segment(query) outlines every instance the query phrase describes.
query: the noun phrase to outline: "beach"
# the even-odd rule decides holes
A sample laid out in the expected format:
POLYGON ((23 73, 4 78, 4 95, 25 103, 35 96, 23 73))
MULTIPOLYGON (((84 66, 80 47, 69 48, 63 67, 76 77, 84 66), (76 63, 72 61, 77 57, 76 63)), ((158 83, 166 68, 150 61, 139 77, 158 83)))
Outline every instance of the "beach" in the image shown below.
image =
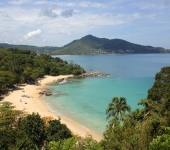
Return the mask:
MULTIPOLYGON (((6 96, 5 97, 3 101, 7 101, 12 103, 15 107, 16 110, 22 110, 30 114, 34 112, 37 113, 38 113, 42 116, 40 117, 45 117, 50 116, 54 118, 54 119, 58 119, 58 116, 52 112, 44 105, 42 101, 43 98, 44 97, 39 94, 47 85, 51 83, 56 82, 60 79, 72 77, 72 75, 62 75, 58 76, 46 76, 42 79, 38 80, 38 84, 32 84, 34 85, 27 84, 19 86, 19 89, 11 92, 6 96)), ((84 137, 90 134, 95 140, 100 141, 102 138, 102 136, 97 134, 89 129, 78 123, 68 118, 64 117, 60 117, 61 119, 61 123, 66 124, 67 126, 73 133, 78 135, 84 137)))

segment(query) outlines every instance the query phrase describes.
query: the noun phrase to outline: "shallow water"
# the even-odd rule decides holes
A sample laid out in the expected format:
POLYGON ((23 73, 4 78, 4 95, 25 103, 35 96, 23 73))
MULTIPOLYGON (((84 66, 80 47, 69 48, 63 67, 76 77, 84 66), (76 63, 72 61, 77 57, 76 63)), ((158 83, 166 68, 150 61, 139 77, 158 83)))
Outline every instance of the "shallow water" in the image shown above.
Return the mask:
POLYGON ((67 83, 61 84, 52 84, 49 86, 53 91, 54 96, 46 97, 45 101, 51 109, 61 116, 63 115, 82 124, 86 127, 100 134, 102 134, 105 129, 106 124, 107 124, 105 111, 110 103, 112 98, 116 96, 120 97, 121 96, 127 98, 127 103, 131 106, 132 110, 142 107, 136 104, 142 99, 146 98, 148 89, 151 88, 154 82, 154 77, 157 72, 159 72, 162 67, 170 65, 170 54, 164 54, 129 54, 127 55, 110 55, 88 56, 60 56, 63 60, 67 60, 68 62, 73 60, 75 64, 79 64, 87 71, 91 70, 94 71, 98 71, 102 73, 108 73, 111 75, 108 77, 92 77, 80 79, 67 79, 67 83))

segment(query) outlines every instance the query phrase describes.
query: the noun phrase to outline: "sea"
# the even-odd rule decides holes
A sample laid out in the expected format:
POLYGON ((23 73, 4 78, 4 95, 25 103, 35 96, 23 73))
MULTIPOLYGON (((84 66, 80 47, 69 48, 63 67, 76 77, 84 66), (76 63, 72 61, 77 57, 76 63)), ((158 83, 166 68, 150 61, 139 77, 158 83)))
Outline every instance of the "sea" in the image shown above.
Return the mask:
POLYGON ((107 55, 95 55, 75 56, 65 55, 57 56, 64 60, 68 61, 81 66, 88 72, 97 72, 95 71, 111 75, 107 77, 102 77, 72 78, 67 79, 63 84, 53 83, 48 86, 52 91, 54 95, 44 98, 44 102, 47 107, 51 111, 55 113, 62 118, 63 116, 68 118, 79 123, 85 127, 101 135, 102 135, 105 130, 109 120, 106 120, 106 110, 113 97, 125 97, 128 105, 130 106, 132 111, 138 108, 140 109, 143 107, 137 104, 141 99, 146 99, 148 90, 151 88, 155 80, 154 78, 156 73, 160 71, 162 67, 170 66, 170 54, 111 54, 107 55))

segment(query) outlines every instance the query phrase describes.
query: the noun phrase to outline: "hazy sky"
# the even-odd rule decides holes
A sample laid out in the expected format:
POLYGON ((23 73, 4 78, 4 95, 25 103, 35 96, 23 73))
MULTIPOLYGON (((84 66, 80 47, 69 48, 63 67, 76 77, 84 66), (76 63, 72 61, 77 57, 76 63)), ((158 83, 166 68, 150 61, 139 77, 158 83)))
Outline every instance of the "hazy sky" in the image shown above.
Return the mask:
POLYGON ((19 44, 24 44, 40 46, 62 46, 76 39, 79 39, 84 36, 90 34, 99 37, 112 39, 116 38, 123 39, 136 44, 156 46, 162 47, 170 49, 170 0, 89 0, 85 1, 77 0, 0 0, 0 43, 19 44))

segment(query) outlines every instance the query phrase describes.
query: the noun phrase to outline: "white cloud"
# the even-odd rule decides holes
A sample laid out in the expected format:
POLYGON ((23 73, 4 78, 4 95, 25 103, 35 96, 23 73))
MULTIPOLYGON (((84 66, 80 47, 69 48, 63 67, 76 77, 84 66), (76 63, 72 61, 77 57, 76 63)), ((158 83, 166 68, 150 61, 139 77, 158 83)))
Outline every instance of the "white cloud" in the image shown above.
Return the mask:
POLYGON ((39 29, 36 30, 31 32, 30 32, 25 35, 24 34, 24 39, 28 39, 32 37, 36 37, 34 36, 41 34, 41 30, 39 29))
POLYGON ((38 0, 33 3, 36 5, 41 5, 49 3, 45 0, 39 0, 41 1, 38 0))
POLYGON ((161 10, 166 8, 170 6, 170 0, 165 0, 163 1, 163 0, 156 3, 154 2, 156 1, 150 2, 146 2, 136 3, 135 5, 141 9, 156 9, 161 10))
POLYGON ((44 16, 52 18, 56 18, 58 16, 54 11, 53 13, 53 8, 54 10, 55 6, 45 6, 47 7, 43 7, 40 12, 40 14, 39 12, 40 16, 44 16))
POLYGON ((79 6, 84 7, 93 7, 100 8, 104 8, 107 7, 103 4, 98 3, 94 3, 86 1, 82 1, 84 2, 80 2, 79 5, 79 6))
POLYGON ((31 0, 9 0, 9 2, 7 3, 14 5, 20 5, 26 3, 31 3, 33 1, 31 0))

